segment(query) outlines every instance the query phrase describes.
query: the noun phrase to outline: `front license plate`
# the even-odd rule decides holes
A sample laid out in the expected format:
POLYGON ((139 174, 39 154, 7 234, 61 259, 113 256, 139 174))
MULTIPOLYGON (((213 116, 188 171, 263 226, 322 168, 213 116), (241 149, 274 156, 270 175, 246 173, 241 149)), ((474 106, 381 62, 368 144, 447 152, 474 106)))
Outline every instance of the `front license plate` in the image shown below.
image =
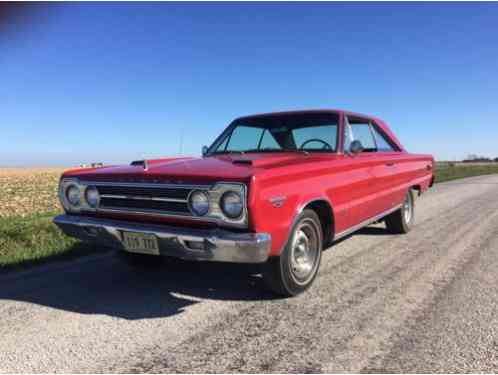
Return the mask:
POLYGON ((123 238, 122 242, 124 247, 126 251, 131 252, 138 253, 159 255, 159 249, 157 239, 154 235, 142 233, 130 232, 123 232, 123 238))

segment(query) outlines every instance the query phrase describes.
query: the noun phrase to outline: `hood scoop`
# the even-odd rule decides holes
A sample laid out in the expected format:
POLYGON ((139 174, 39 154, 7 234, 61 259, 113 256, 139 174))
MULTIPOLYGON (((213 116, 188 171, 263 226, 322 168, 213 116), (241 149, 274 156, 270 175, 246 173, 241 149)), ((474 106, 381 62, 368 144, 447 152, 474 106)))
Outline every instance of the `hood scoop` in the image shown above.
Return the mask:
POLYGON ((132 161, 130 165, 133 166, 142 166, 145 171, 147 171, 149 166, 147 160, 139 160, 137 161, 132 161))
POLYGON ((231 163, 235 164, 252 165, 253 165, 253 160, 247 159, 236 159, 231 161, 233 162, 231 163))

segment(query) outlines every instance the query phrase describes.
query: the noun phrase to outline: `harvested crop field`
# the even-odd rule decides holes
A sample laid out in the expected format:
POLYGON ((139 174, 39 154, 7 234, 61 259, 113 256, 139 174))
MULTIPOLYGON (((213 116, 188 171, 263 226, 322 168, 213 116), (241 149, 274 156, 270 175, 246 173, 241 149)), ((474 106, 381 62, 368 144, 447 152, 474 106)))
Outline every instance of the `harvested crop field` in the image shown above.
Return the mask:
POLYGON ((0 217, 26 217, 38 213, 42 213, 58 211, 61 209, 58 202, 57 195, 57 191, 58 181, 65 168, 0 168, 0 217))

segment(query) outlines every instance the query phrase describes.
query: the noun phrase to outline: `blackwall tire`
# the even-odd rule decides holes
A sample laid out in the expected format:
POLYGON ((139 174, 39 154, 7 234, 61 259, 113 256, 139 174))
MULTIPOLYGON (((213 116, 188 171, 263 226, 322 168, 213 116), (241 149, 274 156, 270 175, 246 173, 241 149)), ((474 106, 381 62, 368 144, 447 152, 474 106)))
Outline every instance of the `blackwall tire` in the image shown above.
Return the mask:
POLYGON ((301 293, 311 286, 318 272, 321 260, 323 239, 322 227, 318 215, 312 210, 304 210, 298 217, 292 229, 290 237, 285 247, 280 256, 270 258, 263 268, 263 278, 267 287, 273 292, 281 296, 290 297, 301 293))
POLYGON ((401 208, 386 217, 385 221, 387 230, 394 234, 403 234, 407 233, 412 229, 415 222, 415 192, 412 188, 406 193, 405 199, 401 208))

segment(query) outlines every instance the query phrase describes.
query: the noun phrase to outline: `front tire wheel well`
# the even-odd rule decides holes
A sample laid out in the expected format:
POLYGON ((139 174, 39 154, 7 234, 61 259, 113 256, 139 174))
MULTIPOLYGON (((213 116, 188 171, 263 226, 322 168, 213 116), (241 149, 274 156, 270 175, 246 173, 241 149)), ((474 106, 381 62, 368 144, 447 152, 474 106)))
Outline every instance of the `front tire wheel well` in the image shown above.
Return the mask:
POLYGON ((323 249, 331 245, 334 236, 335 226, 334 216, 332 208, 328 202, 324 200, 317 200, 307 204, 302 210, 308 209, 314 211, 318 215, 322 229, 323 237, 323 249))

